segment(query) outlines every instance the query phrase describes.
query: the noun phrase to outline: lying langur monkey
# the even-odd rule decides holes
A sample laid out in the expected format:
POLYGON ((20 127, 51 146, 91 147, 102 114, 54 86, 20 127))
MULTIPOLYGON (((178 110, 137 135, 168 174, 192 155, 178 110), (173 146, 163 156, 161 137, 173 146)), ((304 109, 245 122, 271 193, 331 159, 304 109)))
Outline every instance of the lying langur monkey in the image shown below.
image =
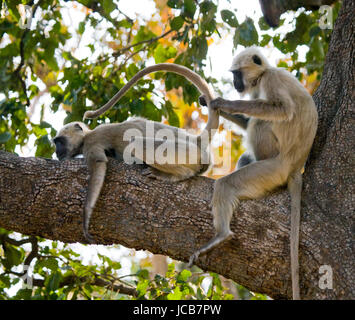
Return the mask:
MULTIPOLYGON (((107 166, 108 156, 122 159, 127 151, 126 147, 130 145, 129 139, 125 139, 125 134, 131 130, 137 133, 136 140, 141 140, 143 150, 134 150, 133 158, 149 164, 148 176, 163 180, 172 181, 180 181, 201 174, 209 168, 209 158, 208 145, 219 124, 219 112, 209 109, 209 116, 207 124, 201 134, 197 136, 188 134, 185 130, 140 118, 135 119, 115 124, 102 124, 91 131, 83 122, 75 122, 65 125, 53 140, 56 146, 56 153, 59 160, 74 158, 76 155, 83 154, 87 162, 90 176, 88 191, 85 203, 83 228, 85 237, 91 244, 95 241, 89 233, 90 218, 103 185, 107 166), (168 161, 164 163, 156 160, 153 154, 163 146, 174 151, 167 154, 168 161), (165 130, 167 139, 156 137, 161 129, 165 130), (181 162, 178 154, 186 154, 188 158, 181 162), (148 127, 152 129, 151 135, 146 134, 148 127), (196 154, 190 157, 190 151, 196 154)), ((152 72, 163 71, 173 72, 183 76, 194 84, 206 98, 208 104, 214 98, 213 93, 206 82, 197 74, 184 66, 168 63, 163 63, 148 67, 140 71, 106 104, 98 110, 85 112, 84 118, 96 118, 110 108, 142 77, 152 72)))
MULTIPOLYGON (((200 254, 207 252, 232 236, 230 229, 230 223, 234 210, 242 199, 255 199, 263 196, 277 187, 287 184, 291 197, 291 221, 290 244, 293 299, 300 299, 299 288, 299 260, 298 255, 302 178, 301 171, 305 164, 316 134, 318 118, 316 107, 311 96, 292 74, 282 69, 271 67, 266 59, 256 47, 244 49, 233 61, 231 69, 234 77, 233 83, 236 90, 243 95, 249 93, 253 100, 241 100, 231 101, 220 98, 211 101, 210 108, 238 116, 239 124, 247 130, 247 139, 251 150, 240 158, 236 171, 215 181, 212 207, 216 236, 190 257, 190 266, 197 259, 200 254)), ((201 105, 205 103, 203 95, 200 100, 201 105)))

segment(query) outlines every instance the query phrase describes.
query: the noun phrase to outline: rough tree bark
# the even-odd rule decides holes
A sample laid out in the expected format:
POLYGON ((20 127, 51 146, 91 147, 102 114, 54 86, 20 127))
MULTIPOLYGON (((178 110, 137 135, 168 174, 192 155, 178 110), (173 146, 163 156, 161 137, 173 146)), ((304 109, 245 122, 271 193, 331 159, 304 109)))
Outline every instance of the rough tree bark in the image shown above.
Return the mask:
MULTIPOLYGON (((353 128, 354 38, 353 22, 354 2, 350 0, 344 2, 334 29, 321 84, 314 97, 319 111, 320 118, 318 134, 304 176, 300 244, 300 258, 301 296, 305 299, 353 299, 355 295, 352 240, 354 228, 352 195, 354 178, 353 169, 354 132, 353 128), (333 289, 320 289, 319 284, 319 267, 328 264, 332 269, 333 289)), ((191 253, 213 235, 210 201, 213 189, 213 180, 201 177, 177 184, 164 183, 151 180, 141 175, 141 166, 131 166, 111 160, 108 167, 108 173, 103 191, 92 218, 91 232, 99 244, 119 243, 135 249, 144 249, 169 256, 186 262, 191 253)), ((6 229, 66 242, 83 242, 82 227, 83 200, 86 194, 88 172, 83 160, 59 161, 36 158, 21 158, 7 152, 0 152, 0 226, 6 229)), ((232 240, 198 260, 197 265, 206 270, 211 270, 232 279, 253 291, 265 293, 274 298, 291 298, 291 288, 289 260, 289 223, 290 201, 288 193, 283 189, 264 199, 243 202, 235 213, 231 227, 236 235, 232 240)))

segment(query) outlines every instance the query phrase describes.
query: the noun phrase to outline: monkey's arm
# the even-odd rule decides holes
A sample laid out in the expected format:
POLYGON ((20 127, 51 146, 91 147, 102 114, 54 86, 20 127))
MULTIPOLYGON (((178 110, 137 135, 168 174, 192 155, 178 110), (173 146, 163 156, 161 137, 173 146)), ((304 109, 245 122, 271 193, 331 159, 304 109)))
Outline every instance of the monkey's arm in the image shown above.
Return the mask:
POLYGON ((236 124, 240 127, 246 130, 248 125, 249 120, 250 119, 241 114, 233 114, 227 113, 221 110, 220 113, 221 116, 226 119, 236 124))
POLYGON ((263 120, 278 121, 287 121, 292 119, 293 115, 292 109, 281 103, 276 103, 270 102, 266 100, 261 99, 249 100, 237 100, 233 101, 220 98, 218 98, 211 101, 211 108, 220 110, 220 111, 232 114, 243 114, 251 117, 255 117, 263 120))
MULTIPOLYGON (((220 111, 220 115, 224 117, 226 119, 236 124, 245 130, 247 129, 249 118, 245 117, 244 115, 238 114, 233 114, 227 113, 223 111, 220 111)), ((199 104, 202 106, 207 106, 207 104, 206 99, 204 95, 201 95, 199 98, 199 104)))
POLYGON ((97 153, 91 152, 88 157, 88 164, 90 176, 89 181, 88 191, 85 203, 84 211, 83 228, 85 238, 91 243, 95 242, 92 236, 90 235, 89 230, 90 219, 94 208, 98 198, 103 185, 107 167, 107 159, 104 152, 97 153))

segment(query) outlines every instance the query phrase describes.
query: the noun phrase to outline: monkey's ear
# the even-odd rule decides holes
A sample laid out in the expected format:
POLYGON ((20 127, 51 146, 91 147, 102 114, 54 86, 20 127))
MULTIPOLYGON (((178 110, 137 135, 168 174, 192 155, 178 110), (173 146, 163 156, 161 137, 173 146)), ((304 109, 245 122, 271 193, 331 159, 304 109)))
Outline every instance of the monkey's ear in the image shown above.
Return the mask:
POLYGON ((78 130, 83 131, 83 129, 80 125, 76 123, 74 126, 75 129, 78 130))
POLYGON ((261 61, 260 57, 256 56, 258 55, 253 55, 253 57, 252 58, 254 63, 258 65, 262 65, 262 61, 261 61))

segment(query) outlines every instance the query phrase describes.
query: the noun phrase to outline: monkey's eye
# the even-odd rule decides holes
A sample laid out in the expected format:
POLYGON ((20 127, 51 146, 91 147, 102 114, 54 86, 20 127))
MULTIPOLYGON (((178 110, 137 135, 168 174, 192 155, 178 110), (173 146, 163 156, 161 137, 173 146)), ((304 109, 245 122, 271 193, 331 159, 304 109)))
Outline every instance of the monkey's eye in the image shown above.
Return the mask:
POLYGON ((260 57, 256 56, 258 55, 253 55, 253 57, 252 58, 254 63, 258 65, 262 65, 262 61, 261 61, 260 57))
POLYGON ((78 124, 75 124, 74 127, 76 130, 83 131, 82 127, 78 124))

